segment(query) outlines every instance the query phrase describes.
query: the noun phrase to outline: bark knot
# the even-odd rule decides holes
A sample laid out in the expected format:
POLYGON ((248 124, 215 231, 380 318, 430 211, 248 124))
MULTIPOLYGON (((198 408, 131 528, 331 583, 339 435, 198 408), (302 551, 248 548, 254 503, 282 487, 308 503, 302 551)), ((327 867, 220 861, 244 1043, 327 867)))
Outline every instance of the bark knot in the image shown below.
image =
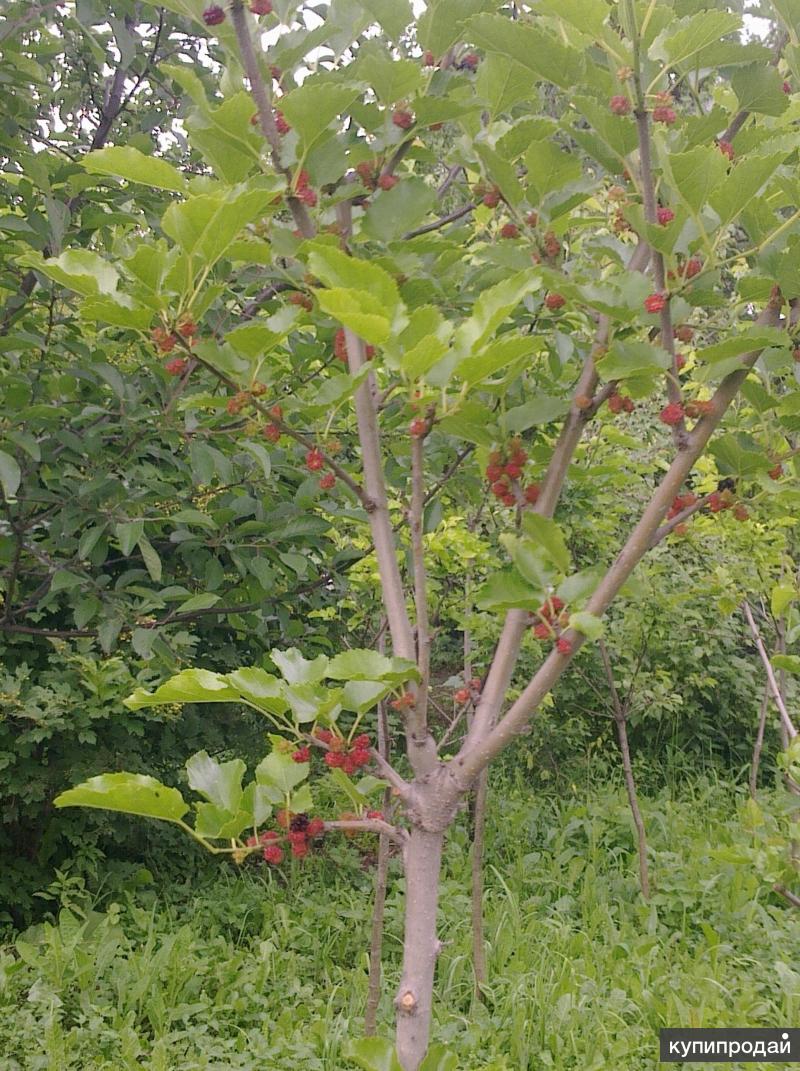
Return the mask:
POLYGON ((406 1014, 414 1014, 417 1009, 418 1003, 414 994, 411 990, 407 990, 406 992, 399 996, 397 1003, 398 1009, 406 1014))

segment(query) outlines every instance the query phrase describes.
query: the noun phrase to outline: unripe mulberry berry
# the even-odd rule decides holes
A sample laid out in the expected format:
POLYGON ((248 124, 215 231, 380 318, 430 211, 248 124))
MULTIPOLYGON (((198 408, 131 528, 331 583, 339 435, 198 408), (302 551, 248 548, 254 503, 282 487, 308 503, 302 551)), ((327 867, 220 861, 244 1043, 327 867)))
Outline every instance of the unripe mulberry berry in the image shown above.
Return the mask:
POLYGON ((416 418, 409 424, 409 435, 413 438, 422 438, 427 434, 428 428, 427 422, 421 418, 416 418))
POLYGON ((630 114, 631 104, 627 96, 621 94, 610 97, 609 108, 613 114, 622 116, 630 114))
POLYGON ((312 818, 309 822, 306 833, 309 838, 318 837, 324 834, 325 830, 325 824, 323 820, 319 818, 312 818))
POLYGON ((281 437, 281 430, 275 423, 266 424, 262 431, 262 436, 272 443, 277 443, 281 437))
POLYGON ((556 647, 558 652, 563 655, 572 655, 573 649, 571 642, 564 638, 560 638, 557 640, 556 647))
POLYGON ((657 222, 664 227, 675 219, 674 212, 668 207, 659 207, 657 210, 657 222))
POLYGON ((686 279, 692 278, 701 272, 702 268, 702 261, 696 257, 691 257, 686 263, 683 269, 682 273, 686 279))
POLYGON ((385 174, 378 178, 377 184, 381 189, 386 191, 390 190, 395 186, 396 186, 399 180, 395 175, 385 174))
POLYGON ((552 632, 550 626, 544 622, 538 622, 533 628, 533 633, 536 638, 542 640, 550 639, 552 632))
POLYGON ((277 130, 280 135, 288 134, 291 130, 291 127, 280 110, 276 109, 274 113, 275 122, 277 130))
POLYGON ((284 855, 283 851, 279 845, 273 844, 266 847, 263 851, 263 857, 266 862, 274 865, 278 865, 283 861, 284 855))
POLYGON ((352 742, 352 747, 355 749, 363 749, 361 750, 369 749, 371 745, 371 741, 369 735, 364 733, 355 737, 352 742))
POLYGON ((555 292, 551 292, 546 295, 544 302, 547 309, 551 311, 556 311, 564 306, 567 300, 559 293, 555 292))
POLYGON ((467 53, 462 59, 459 65, 462 68, 474 71, 478 66, 480 58, 476 53, 467 53))
POLYGON ((311 754, 309 746, 304 746, 292 753, 292 760, 296 763, 306 763, 310 761, 311 754))
POLYGON ((331 768, 341 768, 344 764, 344 755, 333 751, 328 751, 324 756, 324 761, 327 766, 331 768))
POLYGON ((676 339, 685 343, 691 342, 694 336, 694 331, 692 327, 688 325, 681 325, 675 329, 674 334, 676 339))
POLYGON ((463 704, 467 702, 471 699, 471 694, 468 688, 461 688, 456 691, 453 698, 456 703, 463 704))
POLYGON ((319 485, 322 490, 330 490, 336 485, 336 477, 331 473, 326 473, 319 479, 319 485))
POLYGON ((423 58, 424 66, 428 67, 432 67, 436 65, 436 59, 434 53, 430 50, 426 50, 423 58))
POLYGON ((251 0, 249 11, 253 14, 259 16, 268 15, 272 13, 273 7, 271 0, 251 0))
POLYGON ((539 498, 541 490, 539 483, 528 484, 523 493, 526 503, 530 505, 535 505, 539 498))
POLYGON ((501 237, 505 239, 513 239, 519 237, 519 228, 514 222, 506 222, 500 230, 501 237))
POLYGON ((775 480, 780 479, 783 474, 783 468, 782 464, 778 463, 771 469, 768 472, 769 477, 775 480))
POLYGON ((501 197, 500 190, 496 187, 483 195, 482 202, 486 207, 494 208, 499 204, 501 197))

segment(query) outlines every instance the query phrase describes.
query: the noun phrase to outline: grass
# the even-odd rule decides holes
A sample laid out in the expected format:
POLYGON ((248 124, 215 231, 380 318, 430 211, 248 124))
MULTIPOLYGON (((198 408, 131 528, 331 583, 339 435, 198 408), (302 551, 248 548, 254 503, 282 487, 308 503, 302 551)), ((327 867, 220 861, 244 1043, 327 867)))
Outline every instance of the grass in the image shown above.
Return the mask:
MULTIPOLYGON (((751 869, 717 857, 749 840, 739 813, 744 796, 729 786, 709 783, 677 796, 665 793, 643 801, 654 857, 655 896, 649 906, 638 897, 630 821, 621 788, 578 786, 568 798, 532 797, 518 785, 493 797, 485 906, 491 978, 483 1005, 473 1003, 469 947, 466 828, 458 829, 450 841, 442 893, 441 932, 444 945, 438 968, 435 1037, 455 1050, 463 1070, 647 1071, 656 1067, 657 1033, 661 1026, 793 1026, 800 1018, 800 974, 797 970, 797 917, 777 902, 751 869)), ((366 988, 371 876, 352 845, 338 842, 284 878, 268 869, 219 869, 205 884, 164 884, 131 866, 125 878, 92 902, 66 894, 58 919, 28 931, 0 952, 0 1068, 4 1071, 247 1071, 254 1069, 336 1071, 350 1066, 344 1055, 348 1038, 360 1036, 366 988)), ((398 978, 402 900, 399 873, 393 872, 388 905, 383 1023, 390 1032, 392 990, 398 978)))

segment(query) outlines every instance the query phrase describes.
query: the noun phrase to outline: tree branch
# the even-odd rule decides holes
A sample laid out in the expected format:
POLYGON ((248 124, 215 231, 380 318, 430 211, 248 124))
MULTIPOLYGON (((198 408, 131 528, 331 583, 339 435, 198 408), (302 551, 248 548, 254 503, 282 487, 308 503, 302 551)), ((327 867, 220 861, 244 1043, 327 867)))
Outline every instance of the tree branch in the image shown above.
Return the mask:
POLYGON ((742 610, 748 625, 766 673, 769 688, 790 739, 794 739, 798 734, 789 714, 775 676, 769 656, 762 639, 757 625, 753 617, 749 604, 746 599, 742 604, 742 610))

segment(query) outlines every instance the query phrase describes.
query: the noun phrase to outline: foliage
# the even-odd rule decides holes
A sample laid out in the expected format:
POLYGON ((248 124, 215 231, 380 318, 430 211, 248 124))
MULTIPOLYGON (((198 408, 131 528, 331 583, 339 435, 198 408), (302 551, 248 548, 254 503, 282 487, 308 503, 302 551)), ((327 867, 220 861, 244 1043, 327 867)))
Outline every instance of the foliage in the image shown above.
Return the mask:
MULTIPOLYGON (((643 801, 656 861, 656 893, 651 907, 636 902, 632 829, 622 788, 609 787, 604 766, 565 796, 531 798, 527 790, 496 782, 490 825, 486 902, 491 974, 485 1005, 473 1005, 464 881, 466 829, 458 828, 449 850, 443 894, 443 937, 437 1036, 458 1055, 458 1067, 505 1071, 547 1065, 562 1071, 615 1066, 629 1071, 650 1065, 658 1028, 676 1021, 695 1026, 794 1022, 800 997, 800 977, 784 954, 795 938, 792 916, 769 897, 749 864, 731 861, 753 842, 740 816, 742 793, 720 784, 698 784, 674 797, 664 792, 643 801)), ((221 1065, 246 1071, 262 1066, 342 1071, 349 1039, 359 1034, 366 983, 364 952, 368 939, 371 874, 353 866, 355 849, 332 840, 321 858, 284 879, 270 869, 223 870, 203 888, 169 885, 131 865, 97 901, 68 886, 61 889, 63 908, 53 921, 22 934, 0 957, 0 1046, 11 1070, 51 1064, 97 1070, 142 1067, 187 1071, 221 1065)), ((387 985, 381 1014, 388 1019, 401 921, 400 874, 393 864, 388 908, 387 985)), ((779 797, 768 793, 762 802, 769 809, 779 797)))

